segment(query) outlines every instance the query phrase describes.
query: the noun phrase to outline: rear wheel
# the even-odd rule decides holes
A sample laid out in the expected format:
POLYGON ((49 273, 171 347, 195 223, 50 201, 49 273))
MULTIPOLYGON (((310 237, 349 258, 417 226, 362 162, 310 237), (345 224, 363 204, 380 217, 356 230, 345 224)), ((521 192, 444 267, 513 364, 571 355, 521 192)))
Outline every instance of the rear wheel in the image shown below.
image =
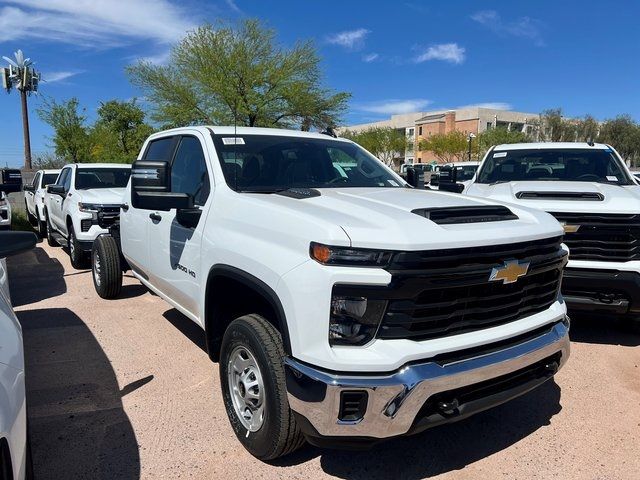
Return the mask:
POLYGON ((36 210, 35 225, 37 230, 37 234, 38 234, 40 238, 45 238, 47 235, 47 228, 46 221, 40 220, 40 214, 38 210, 36 210))
POLYGON ((261 460, 272 460, 295 451, 304 443, 304 438, 296 422, 288 403, 283 360, 285 355, 280 334, 266 319, 259 315, 252 314, 243 316, 233 321, 226 330, 223 339, 219 366, 223 397, 228 416, 237 438, 250 453, 261 460))
POLYGON ((93 242, 92 255, 92 276, 95 289, 98 294, 101 298, 109 299, 114 298, 120 293, 122 286, 122 273, 120 261, 120 253, 117 243, 114 238, 108 235, 101 235, 93 242))
POLYGON ((69 227, 68 243, 69 253, 72 266, 77 269, 83 269, 87 267, 87 254, 82 250, 80 245, 76 237, 72 224, 69 227))

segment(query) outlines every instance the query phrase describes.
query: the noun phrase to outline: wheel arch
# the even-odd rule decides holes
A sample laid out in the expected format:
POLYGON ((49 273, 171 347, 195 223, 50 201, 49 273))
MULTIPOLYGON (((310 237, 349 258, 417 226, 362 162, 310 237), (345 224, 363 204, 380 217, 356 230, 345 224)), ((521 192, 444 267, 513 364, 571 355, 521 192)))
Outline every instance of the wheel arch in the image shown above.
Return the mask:
POLYGON ((256 296, 253 300, 261 299, 264 303, 258 306, 263 309, 268 306, 270 315, 266 317, 281 334, 285 353, 291 355, 291 349, 287 318, 281 302, 275 291, 267 284, 255 276, 245 271, 229 265, 219 264, 211 268, 208 275, 205 293, 205 326, 207 349, 210 358, 214 361, 218 361, 222 337, 227 326, 233 318, 229 317, 235 315, 239 316, 249 313, 266 314, 260 311, 252 311, 248 304, 226 310, 224 305, 215 305, 213 299, 215 287, 222 285, 234 286, 246 289, 243 293, 251 293, 256 296))

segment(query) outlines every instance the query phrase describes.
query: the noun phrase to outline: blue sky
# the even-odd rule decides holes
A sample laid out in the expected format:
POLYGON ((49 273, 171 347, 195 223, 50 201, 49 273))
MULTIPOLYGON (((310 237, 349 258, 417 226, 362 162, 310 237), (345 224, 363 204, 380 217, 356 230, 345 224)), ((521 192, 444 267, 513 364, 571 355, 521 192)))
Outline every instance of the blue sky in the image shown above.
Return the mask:
MULTIPOLYGON (((40 87, 43 94, 62 100, 77 95, 91 120, 101 100, 141 96, 125 78, 123 67, 141 57, 156 62, 165 62, 168 48, 198 23, 258 17, 277 30, 281 44, 290 45, 301 39, 314 39, 322 58, 328 86, 354 94, 345 123, 365 122, 408 111, 486 104, 533 113, 547 108, 562 107, 569 117, 591 113, 601 120, 625 112, 640 120, 640 80, 638 23, 640 2, 617 0, 607 2, 587 0, 521 2, 435 1, 351 1, 333 2, 229 0, 0 0, 0 55, 11 56, 18 47, 34 60, 47 81, 40 87)), ((0 96, 0 165, 22 165, 22 139, 19 98, 15 93, 0 96)), ((30 97, 31 136, 34 154, 50 149, 50 129, 40 121, 34 111, 40 99, 30 97)))

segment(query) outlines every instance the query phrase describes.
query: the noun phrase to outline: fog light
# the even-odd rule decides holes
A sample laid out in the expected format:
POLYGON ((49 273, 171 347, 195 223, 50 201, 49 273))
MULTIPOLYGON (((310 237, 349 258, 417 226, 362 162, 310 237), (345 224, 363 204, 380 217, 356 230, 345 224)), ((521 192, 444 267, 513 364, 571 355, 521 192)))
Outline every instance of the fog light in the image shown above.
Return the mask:
POLYGON ((329 341, 331 345, 364 345, 373 339, 377 330, 385 310, 387 301, 381 300, 371 300, 364 297, 334 296, 331 302, 331 310, 329 332, 329 341))

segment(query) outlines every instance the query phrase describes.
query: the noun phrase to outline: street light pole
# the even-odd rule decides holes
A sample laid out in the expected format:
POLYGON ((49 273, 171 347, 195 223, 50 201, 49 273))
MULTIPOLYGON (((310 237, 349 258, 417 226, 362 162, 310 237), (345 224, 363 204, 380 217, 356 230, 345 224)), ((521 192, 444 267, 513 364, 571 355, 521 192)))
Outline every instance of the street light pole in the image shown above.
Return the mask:
POLYGON ((471 132, 468 136, 468 161, 471 161, 472 139, 476 137, 476 135, 472 133, 471 132))

